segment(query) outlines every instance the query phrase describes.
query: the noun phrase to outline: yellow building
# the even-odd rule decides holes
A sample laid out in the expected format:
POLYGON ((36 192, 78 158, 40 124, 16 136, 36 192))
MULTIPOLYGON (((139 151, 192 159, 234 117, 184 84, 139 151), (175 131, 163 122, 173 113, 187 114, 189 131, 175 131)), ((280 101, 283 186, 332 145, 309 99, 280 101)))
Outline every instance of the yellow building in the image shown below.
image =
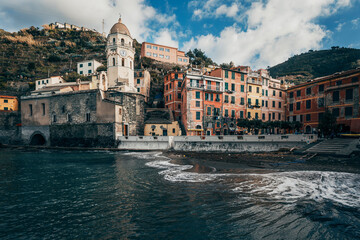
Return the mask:
POLYGON ((254 73, 253 73, 248 76, 247 83, 247 118, 250 119, 261 119, 261 113, 262 87, 262 83, 258 74, 254 73))
POLYGON ((173 114, 171 113, 169 109, 147 109, 146 112, 145 121, 144 136, 181 136, 181 130, 178 122, 174 120, 173 114))
POLYGON ((0 111, 18 111, 18 101, 17 97, 13 96, 2 96, 4 95, 0 96, 0 111))

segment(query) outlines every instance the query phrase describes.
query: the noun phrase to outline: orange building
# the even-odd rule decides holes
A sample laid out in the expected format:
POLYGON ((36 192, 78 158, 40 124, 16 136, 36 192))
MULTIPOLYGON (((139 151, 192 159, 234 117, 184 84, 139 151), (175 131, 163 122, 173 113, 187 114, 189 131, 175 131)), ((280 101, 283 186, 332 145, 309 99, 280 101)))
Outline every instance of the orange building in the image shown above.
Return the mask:
POLYGON ((330 110, 337 119, 337 123, 342 127, 342 132, 349 132, 360 133, 359 94, 360 69, 345 71, 346 72, 337 73, 327 76, 318 78, 308 82, 291 87, 287 91, 287 102, 286 113, 288 121, 299 121, 303 123, 303 131, 307 133, 313 132, 318 126, 319 122, 322 118, 326 109, 330 110))
POLYGON ((175 120, 181 120, 181 107, 182 103, 181 96, 181 90, 182 84, 184 77, 184 72, 180 72, 174 71, 175 72, 170 72, 165 76, 164 81, 164 91, 165 107, 170 110, 173 114, 175 120))
POLYGON ((141 53, 141 57, 147 57, 158 61, 175 64, 182 65, 188 65, 189 63, 189 58, 185 56, 185 52, 181 51, 180 51, 176 48, 162 45, 145 42, 142 43, 141 53))
POLYGON ((13 96, 8 96, 0 95, 0 111, 18 111, 18 101, 17 97, 13 96))

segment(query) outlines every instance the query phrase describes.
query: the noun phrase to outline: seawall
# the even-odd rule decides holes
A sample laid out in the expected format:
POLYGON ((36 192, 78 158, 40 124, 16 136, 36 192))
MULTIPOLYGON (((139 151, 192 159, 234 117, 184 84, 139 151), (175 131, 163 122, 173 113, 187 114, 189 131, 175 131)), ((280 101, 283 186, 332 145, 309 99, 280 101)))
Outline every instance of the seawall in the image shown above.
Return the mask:
POLYGON ((118 144, 118 149, 125 150, 172 150, 179 151, 202 152, 225 152, 229 153, 252 152, 268 152, 277 151, 285 148, 290 149, 295 147, 300 148, 317 140, 317 136, 313 134, 308 134, 304 135, 259 135, 227 136, 167 136, 160 136, 156 137, 152 136, 117 136, 118 144))

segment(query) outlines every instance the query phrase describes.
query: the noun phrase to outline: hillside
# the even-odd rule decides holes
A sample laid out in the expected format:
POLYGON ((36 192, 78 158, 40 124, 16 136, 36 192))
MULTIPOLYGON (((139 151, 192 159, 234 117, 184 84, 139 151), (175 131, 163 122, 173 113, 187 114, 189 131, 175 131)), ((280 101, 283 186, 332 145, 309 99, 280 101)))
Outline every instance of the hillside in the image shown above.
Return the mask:
POLYGON ((270 68, 269 67, 270 75, 275 78, 278 77, 283 77, 287 80, 297 83, 301 82, 318 77, 332 74, 336 72, 339 72, 355 68, 360 66, 360 49, 344 48, 334 47, 329 50, 310 51, 302 54, 293 56, 286 61, 270 68))
POLYGON ((88 31, 62 30, 58 29, 53 30, 46 28, 42 29, 31 27, 30 28, 21 30, 15 33, 10 33, 0 29, 0 90, 6 90, 25 91, 29 89, 26 85, 31 87, 36 79, 46 78, 47 76, 62 75, 76 71, 76 62, 88 59, 95 59, 106 64, 105 51, 105 46, 106 40, 99 33, 88 31))

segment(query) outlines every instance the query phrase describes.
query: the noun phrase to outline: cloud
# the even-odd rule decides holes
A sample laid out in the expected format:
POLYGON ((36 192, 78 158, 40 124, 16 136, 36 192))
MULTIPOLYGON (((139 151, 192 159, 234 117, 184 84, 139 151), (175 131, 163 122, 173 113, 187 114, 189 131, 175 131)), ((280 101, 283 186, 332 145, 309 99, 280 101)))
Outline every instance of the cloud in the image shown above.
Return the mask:
POLYGON ((14 1, 0 0, 0 28, 10 31, 17 31, 22 28, 33 26, 39 26, 57 21, 71 23, 77 25, 95 29, 102 32, 102 19, 105 19, 105 32, 108 33, 112 25, 116 23, 121 12, 123 22, 129 29, 132 36, 138 40, 142 41, 149 37, 150 33, 155 30, 152 26, 161 27, 165 27, 171 24, 176 24, 176 16, 161 13, 153 7, 148 5, 145 0, 75 0, 31 0, 18 0, 14 1))
POLYGON ((350 22, 353 24, 353 28, 356 29, 357 29, 360 23, 360 18, 355 18, 357 19, 354 19, 350 22))
POLYGON ((342 27, 346 24, 344 23, 339 23, 336 28, 336 31, 339 31, 337 32, 341 31, 342 27))
POLYGON ((241 6, 240 2, 235 1, 231 1, 232 3, 228 5, 223 2, 225 1, 207 0, 200 0, 196 1, 192 1, 188 3, 188 8, 193 11, 192 19, 196 20, 200 20, 206 18, 211 18, 213 17, 218 18, 223 16, 235 19, 236 20, 240 20, 238 17, 238 13, 241 6))
POLYGON ((228 62, 232 61, 240 65, 249 65, 256 68, 270 66, 277 64, 284 61, 292 55, 300 53, 309 49, 320 49, 322 40, 327 37, 330 33, 325 27, 316 23, 317 18, 333 14, 340 8, 350 6, 351 2, 348 0, 304 0, 300 1, 296 0, 269 0, 265 1, 253 2, 245 13, 245 30, 236 24, 226 28, 217 36, 211 34, 196 36, 184 44, 183 50, 187 50, 191 48, 199 48, 203 50, 218 63, 228 62))
POLYGON ((176 33, 174 32, 172 32, 168 29, 161 29, 155 37, 153 38, 154 42, 155 43, 172 47, 174 47, 178 48, 178 41, 175 40, 176 36, 176 33))

